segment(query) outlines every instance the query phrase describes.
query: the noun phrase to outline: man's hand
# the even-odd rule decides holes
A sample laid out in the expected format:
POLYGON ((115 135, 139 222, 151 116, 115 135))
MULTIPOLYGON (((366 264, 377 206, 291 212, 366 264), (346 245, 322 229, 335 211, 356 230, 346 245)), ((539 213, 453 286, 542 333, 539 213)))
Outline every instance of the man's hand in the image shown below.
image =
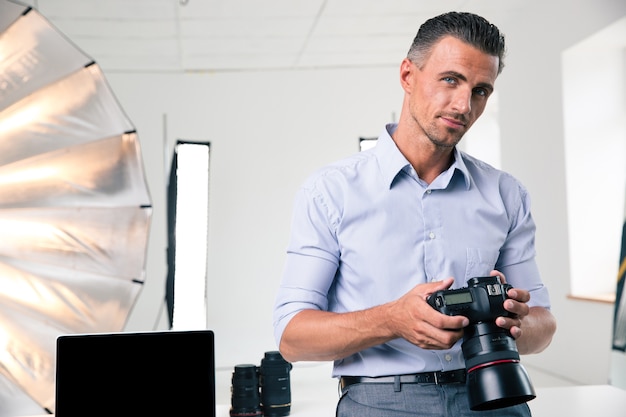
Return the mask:
POLYGON ((496 324, 500 327, 508 329, 514 339, 518 339, 522 334, 522 323, 525 317, 529 314, 530 310, 529 306, 526 303, 530 300, 530 296, 528 292, 524 290, 513 288, 507 292, 509 299, 504 301, 504 309, 513 314, 511 317, 498 317, 496 320, 496 324))
MULTIPOLYGON (((511 313, 511 316, 507 317, 498 317, 495 322, 498 326, 508 330, 513 338, 516 339, 520 337, 522 333, 521 326, 524 317, 529 314, 530 309, 526 303, 530 300, 530 295, 527 291, 515 288, 507 290, 507 295, 509 299, 505 300, 504 305, 504 309, 511 313)), ((502 283, 506 283, 506 277, 501 272, 494 270, 489 274, 492 276, 499 276, 502 283)))
MULTIPOLYGON (((512 288, 507 293, 509 299, 505 300, 503 308, 514 315, 511 317, 498 317, 495 324, 503 328, 508 329, 512 337, 516 340, 519 353, 522 354, 539 353, 549 345, 556 330, 556 321, 554 317, 547 308, 539 307, 529 307, 527 304, 530 299, 530 295, 528 291, 516 288, 512 288)), ((501 272, 493 270, 490 275, 499 275, 503 283, 507 280, 501 272)))
POLYGON ((390 325, 396 335, 424 349, 447 349, 453 346, 463 335, 463 328, 469 324, 469 320, 462 316, 450 316, 440 313, 427 303, 427 298, 436 291, 448 289, 454 281, 451 277, 442 281, 423 284, 418 285, 392 304, 389 316, 390 325))

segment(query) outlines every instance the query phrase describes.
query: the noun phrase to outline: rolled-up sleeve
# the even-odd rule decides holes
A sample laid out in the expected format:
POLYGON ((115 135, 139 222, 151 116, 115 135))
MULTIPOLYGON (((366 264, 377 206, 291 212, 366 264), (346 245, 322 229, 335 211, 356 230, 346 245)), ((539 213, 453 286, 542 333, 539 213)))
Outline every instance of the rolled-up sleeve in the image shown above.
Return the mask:
POLYGON ((287 251, 287 256, 281 282, 276 298, 273 315, 275 341, 279 344, 285 329, 290 320, 299 312, 307 309, 326 310, 328 306, 328 293, 336 273, 339 260, 339 251, 336 237, 329 220, 329 202, 324 199, 310 187, 304 187, 296 194, 291 229, 291 235, 287 251))
POLYGON ((278 291, 274 309, 274 332, 276 343, 279 344, 285 328, 293 316, 299 312, 307 309, 326 310, 328 306, 327 290, 324 290, 325 286, 322 282, 328 283, 328 276, 331 283, 337 266, 323 259, 291 253, 288 255, 283 277, 283 281, 278 291), (324 280, 319 277, 326 277, 324 280))
POLYGON ((529 195, 526 189, 509 175, 504 178, 510 181, 515 181, 513 185, 505 182, 505 191, 519 189, 519 193, 512 193, 508 194, 510 207, 516 207, 511 212, 511 222, 512 226, 506 242, 500 250, 500 256, 496 265, 496 269, 500 270, 505 276, 510 285, 529 291, 531 298, 527 305, 550 308, 550 300, 548 291, 541 279, 540 274, 535 258, 535 238, 536 226, 531 214, 530 208, 531 204, 529 195))

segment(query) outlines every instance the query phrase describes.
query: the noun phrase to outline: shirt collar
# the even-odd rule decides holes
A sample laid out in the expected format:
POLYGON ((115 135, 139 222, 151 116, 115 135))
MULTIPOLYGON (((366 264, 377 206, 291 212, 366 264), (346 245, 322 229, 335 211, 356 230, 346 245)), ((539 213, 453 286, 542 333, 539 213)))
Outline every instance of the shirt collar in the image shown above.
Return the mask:
POLYGON ((454 156, 455 160, 450 169, 460 172, 463 176, 464 182, 465 180, 466 189, 470 190, 471 180, 471 175, 466 165, 463 153, 455 146, 454 152, 454 156))
MULTIPOLYGON (((385 126, 377 141, 374 151, 379 161, 381 172, 385 181, 391 188, 395 179, 400 172, 411 167, 409 162, 399 150, 396 145, 391 136, 397 127, 397 124, 393 123, 385 126)), ((455 147, 454 152, 454 161, 449 170, 453 173, 458 171, 462 174, 467 189, 470 189, 471 177, 467 168, 464 162, 462 153, 455 147)))

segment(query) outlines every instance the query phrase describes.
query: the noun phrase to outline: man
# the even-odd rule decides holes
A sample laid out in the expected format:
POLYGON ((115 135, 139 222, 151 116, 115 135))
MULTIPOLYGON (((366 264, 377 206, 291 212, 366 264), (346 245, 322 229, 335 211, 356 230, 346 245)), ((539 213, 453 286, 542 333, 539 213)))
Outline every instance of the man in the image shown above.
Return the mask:
POLYGON ((549 298, 536 267, 534 243, 535 227, 526 190, 515 178, 459 151, 455 146, 482 113, 503 65, 504 37, 495 26, 475 14, 451 12, 432 18, 422 25, 406 57, 400 65, 400 82, 405 94, 398 125, 387 125, 375 147, 322 169, 307 180, 296 196, 292 229, 285 269, 274 312, 275 334, 281 352, 287 361, 334 360, 334 376, 342 379, 342 396, 337 409, 337 416, 428 416, 531 415, 526 404, 482 413, 469 410, 464 379, 464 359, 460 347, 467 317, 443 315, 426 302, 429 295, 439 290, 464 287, 469 278, 496 274, 513 287, 503 306, 512 316, 496 318, 496 324, 511 333, 521 354, 535 353, 547 348, 557 327, 549 309, 549 298), (435 380, 435 372, 438 384, 418 382, 435 380))

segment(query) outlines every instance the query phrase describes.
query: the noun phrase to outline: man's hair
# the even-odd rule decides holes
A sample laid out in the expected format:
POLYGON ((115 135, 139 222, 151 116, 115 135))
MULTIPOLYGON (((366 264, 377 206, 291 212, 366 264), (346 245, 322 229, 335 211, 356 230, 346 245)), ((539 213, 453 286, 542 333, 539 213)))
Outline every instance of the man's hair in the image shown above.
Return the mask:
POLYGON ((475 14, 464 12, 448 12, 432 18, 423 23, 419 29, 408 52, 407 56, 414 64, 421 66, 428 57, 434 45, 442 38, 446 36, 452 36, 488 54, 499 58, 498 74, 500 74, 504 66, 505 44, 504 36, 497 27, 489 22, 484 18, 475 14))

